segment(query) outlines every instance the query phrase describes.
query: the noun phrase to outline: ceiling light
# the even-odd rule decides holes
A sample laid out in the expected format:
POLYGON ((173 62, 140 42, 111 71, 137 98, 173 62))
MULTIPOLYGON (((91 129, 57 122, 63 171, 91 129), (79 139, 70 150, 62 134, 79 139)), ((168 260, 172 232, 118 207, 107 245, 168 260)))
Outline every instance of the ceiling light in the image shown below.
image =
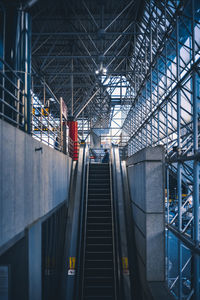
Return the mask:
POLYGON ((105 68, 103 68, 102 72, 103 70, 103 74, 106 74, 107 73, 107 69, 105 68))

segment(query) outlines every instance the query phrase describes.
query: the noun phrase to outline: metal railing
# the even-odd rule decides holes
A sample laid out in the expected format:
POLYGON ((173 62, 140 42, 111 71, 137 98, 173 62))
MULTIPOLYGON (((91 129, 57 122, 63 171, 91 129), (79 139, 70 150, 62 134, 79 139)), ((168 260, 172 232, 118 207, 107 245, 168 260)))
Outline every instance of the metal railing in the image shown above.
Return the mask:
POLYGON ((64 139, 61 133, 60 123, 60 119, 53 117, 53 116, 50 112, 50 107, 48 104, 47 106, 43 105, 39 99, 34 95, 32 95, 32 112, 31 125, 32 131, 31 129, 32 136, 34 136, 37 140, 41 141, 47 145, 55 148, 56 150, 63 151, 64 139))
POLYGON ((30 90, 30 100, 25 91, 25 86, 17 71, 15 71, 0 57, 0 118, 6 121, 20 129, 29 133, 37 140, 53 148, 66 154, 69 153, 74 160, 78 159, 79 142, 74 142, 68 138, 68 132, 64 117, 61 121, 60 106, 57 112, 60 117, 55 116, 55 112, 51 113, 49 100, 44 103, 30 90), (30 109, 30 118, 28 118, 28 112, 30 109), (27 128, 30 127, 30 130, 27 128))
POLYGON ((18 76, 17 72, 13 71, 11 67, 3 60, 0 57, 0 68, 1 66, 0 75, 0 117, 10 123, 16 126, 21 129, 25 129, 25 123, 27 122, 26 118, 27 102, 27 94, 25 94, 24 85, 22 79, 18 76))

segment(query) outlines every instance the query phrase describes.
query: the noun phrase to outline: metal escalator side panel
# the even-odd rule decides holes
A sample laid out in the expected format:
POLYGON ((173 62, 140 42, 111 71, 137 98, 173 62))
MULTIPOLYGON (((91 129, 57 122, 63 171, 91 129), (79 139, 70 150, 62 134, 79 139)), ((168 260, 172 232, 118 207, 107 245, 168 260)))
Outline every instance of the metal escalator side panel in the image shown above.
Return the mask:
POLYGON ((65 299, 66 291, 67 287, 66 283, 67 265, 67 258, 69 255, 69 245, 71 240, 72 226, 72 222, 74 206, 74 195, 73 191, 75 186, 76 181, 77 161, 73 161, 72 163, 71 172, 70 184, 69 191, 68 204, 68 208, 65 232, 65 237, 63 254, 62 265, 62 274, 61 293, 61 299, 65 299))
POLYGON ((126 225, 127 231, 128 255, 129 259, 129 268, 130 274, 131 288, 132 298, 137 299, 142 299, 141 288, 142 290, 141 284, 139 278, 139 274, 137 257, 136 252, 136 244, 134 230, 134 222, 133 217, 132 204, 129 191, 129 186, 127 170, 126 162, 125 160, 121 162, 122 172, 122 176, 124 191, 125 216, 126 225))
POLYGON ((66 286, 64 289, 65 291, 63 299, 70 300, 74 300, 75 295, 75 291, 77 276, 77 256, 79 240, 80 226, 80 221, 82 198, 82 194, 84 190, 83 176, 85 160, 87 154, 87 150, 84 145, 81 145, 79 152, 79 156, 76 168, 76 172, 72 187, 71 186, 71 191, 70 195, 72 198, 73 211, 71 216, 71 220, 69 220, 67 236, 68 242, 69 240, 69 245, 66 245, 67 248, 66 258, 63 276, 67 279, 64 279, 66 286))
POLYGON ((115 219, 114 206, 113 189, 112 171, 112 165, 111 160, 110 158, 109 164, 110 182, 110 190, 111 198, 112 216, 112 230, 113 248, 113 253, 114 275, 114 295, 116 300, 118 300, 118 294, 117 277, 117 258, 116 251, 117 253, 116 245, 115 236, 116 238, 115 227, 115 223, 114 225, 115 219))
POLYGON ((88 198, 88 194, 89 170, 89 159, 87 163, 86 175, 86 179, 85 186, 86 184, 85 199, 85 210, 83 223, 82 223, 84 227, 83 230, 83 244, 81 249, 83 253, 82 254, 81 260, 81 264, 80 285, 80 299, 82 300, 84 296, 83 294, 84 292, 84 280, 85 262, 86 242, 87 234, 87 214, 88 198))
POLYGON ((111 157, 112 161, 113 181, 114 201, 117 219, 116 221, 118 225, 118 243, 119 251, 118 255, 119 259, 120 279, 120 286, 122 290, 120 292, 120 297, 124 297, 127 300, 132 299, 131 294, 131 288, 129 268, 128 261, 128 249, 127 236, 125 216, 124 194, 123 185, 122 173, 120 155, 118 146, 114 145, 112 147, 112 153, 111 157))

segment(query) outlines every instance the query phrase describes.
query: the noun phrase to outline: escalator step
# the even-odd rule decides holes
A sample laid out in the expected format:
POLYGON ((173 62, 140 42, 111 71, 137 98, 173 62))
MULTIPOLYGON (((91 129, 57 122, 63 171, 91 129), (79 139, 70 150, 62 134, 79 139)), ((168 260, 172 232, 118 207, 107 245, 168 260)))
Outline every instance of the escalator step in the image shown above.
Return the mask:
POLYGON ((97 296, 95 295, 102 296, 113 296, 113 288, 112 286, 108 287, 110 286, 95 287, 97 286, 92 287, 94 286, 87 286, 85 289, 85 296, 97 296))
POLYGON ((94 296, 86 296, 85 295, 84 300, 110 300, 114 300, 114 297, 110 296, 103 296, 99 295, 101 296, 95 296, 95 299, 94 298, 94 296))
POLYGON ((112 230, 87 230, 87 237, 112 237, 112 230))
POLYGON ((112 267, 110 268, 85 268, 85 273, 89 276, 95 276, 93 277, 99 276, 103 276, 107 275, 108 277, 108 275, 112 276, 113 272, 113 268, 112 267))
POLYGON ((111 209, 109 205, 105 206, 101 206, 103 205, 99 206, 88 206, 88 213, 110 213, 111 216, 112 211, 111 213, 111 209))
POLYGON ((98 268, 99 267, 105 267, 103 268, 108 267, 113 268, 113 261, 111 260, 104 260, 106 259, 102 260, 104 259, 100 260, 99 259, 97 260, 90 260, 92 259, 88 260, 90 259, 86 260, 85 265, 86 269, 88 267, 92 267, 94 266, 98 268))
POLYGON ((110 179, 107 175, 106 178, 104 177, 100 179, 95 179, 97 178, 91 177, 89 179, 89 185, 92 184, 97 184, 95 183, 100 184, 110 184, 110 179))
POLYGON ((111 281, 106 281, 106 278, 105 280, 103 276, 102 279, 99 279, 99 277, 94 277, 98 279, 99 280, 94 281, 89 280, 85 280, 85 287, 93 287, 93 286, 97 288, 98 287, 112 287, 113 285, 113 281, 114 281, 112 277, 110 280, 111 281))
POLYGON ((112 224, 112 220, 111 217, 88 217, 88 224, 102 224, 100 223, 112 224))
POLYGON ((85 257, 86 261, 88 259, 111 259, 113 258, 113 254, 112 251, 100 251, 102 252, 97 251, 95 252, 86 250, 86 254, 85 257))
POLYGON ((107 283, 113 282, 113 278, 114 278, 112 274, 112 276, 108 275, 102 276, 101 275, 94 277, 90 276, 87 274, 86 273, 85 280, 88 282, 92 282, 96 284, 96 283, 101 282, 109 282, 107 283))
POLYGON ((97 187, 95 188, 90 188, 88 191, 88 195, 92 195, 90 194, 95 195, 100 195, 98 194, 103 195, 101 194, 106 195, 104 194, 109 195, 110 195, 110 190, 107 188, 108 189, 104 188, 101 189, 97 187))
POLYGON ((87 242, 89 244, 96 244, 103 243, 107 244, 109 244, 107 243, 112 244, 112 237, 107 237, 103 236, 105 237, 87 237, 86 243, 87 242))
MULTIPOLYGON (((89 204, 88 207, 88 209, 90 209, 94 208, 98 210, 98 209, 102 209, 102 205, 97 205, 99 204, 93 205, 89 204)), ((104 205, 105 210, 106 209, 110 209, 111 211, 111 203, 110 205, 106 204, 108 205, 104 205)))
POLYGON ((95 185, 100 186, 98 187, 103 186, 102 188, 106 188, 106 187, 110 188, 110 182, 104 178, 102 179, 91 179, 89 182, 88 188, 91 188, 95 185))
POLYGON ((110 198, 106 199, 96 199, 92 198, 94 199, 90 198, 92 199, 88 199, 88 206, 93 205, 102 205, 100 206, 104 205, 102 206, 106 205, 109 205, 111 202, 110 198))
POLYGON ((110 193, 110 173, 109 164, 90 164, 89 169, 88 201, 87 206, 86 242, 85 257, 84 292, 84 299, 87 300, 114 300, 114 285, 113 252, 112 220, 111 194, 110 193))
POLYGON ((97 183, 90 183, 88 187, 88 190, 93 189, 100 189, 101 190, 106 189, 110 190, 110 185, 108 181, 107 184, 97 183))
POLYGON ((102 174, 92 173, 94 174, 90 174, 88 175, 92 177, 92 179, 100 181, 98 180, 106 180, 108 183, 110 179, 110 176, 105 173, 106 174, 102 174))
POLYGON ((113 248, 113 246, 108 244, 94 244, 96 245, 91 244, 87 244, 86 247, 86 251, 91 252, 112 252, 113 248))
POLYGON ((107 217, 112 218, 112 216, 111 211, 99 211, 89 210, 87 216, 88 214, 88 218, 109 218, 107 217))
POLYGON ((104 193, 97 193, 94 191, 93 190, 90 194, 89 190, 88 193, 89 199, 106 199, 104 198, 110 199, 110 193, 105 191, 101 191, 104 193))
POLYGON ((89 230, 93 230, 91 229, 96 230, 101 230, 99 229, 104 230, 112 230, 112 224, 110 223, 91 223, 93 222, 87 224, 87 229, 89 230))
POLYGON ((110 170, 105 168, 103 170, 103 168, 99 170, 97 168, 95 169, 90 169, 89 171, 89 175, 92 174, 100 175, 105 174, 108 176, 109 176, 109 174, 110 170))

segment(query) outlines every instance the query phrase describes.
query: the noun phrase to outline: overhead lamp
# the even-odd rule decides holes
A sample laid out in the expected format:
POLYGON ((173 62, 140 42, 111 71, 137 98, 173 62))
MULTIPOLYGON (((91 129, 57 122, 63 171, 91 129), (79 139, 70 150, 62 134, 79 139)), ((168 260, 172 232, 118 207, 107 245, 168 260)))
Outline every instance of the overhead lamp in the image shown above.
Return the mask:
POLYGON ((95 73, 96 75, 100 75, 98 74, 102 75, 106 75, 107 73, 107 68, 100 67, 100 69, 96 70, 95 73))

